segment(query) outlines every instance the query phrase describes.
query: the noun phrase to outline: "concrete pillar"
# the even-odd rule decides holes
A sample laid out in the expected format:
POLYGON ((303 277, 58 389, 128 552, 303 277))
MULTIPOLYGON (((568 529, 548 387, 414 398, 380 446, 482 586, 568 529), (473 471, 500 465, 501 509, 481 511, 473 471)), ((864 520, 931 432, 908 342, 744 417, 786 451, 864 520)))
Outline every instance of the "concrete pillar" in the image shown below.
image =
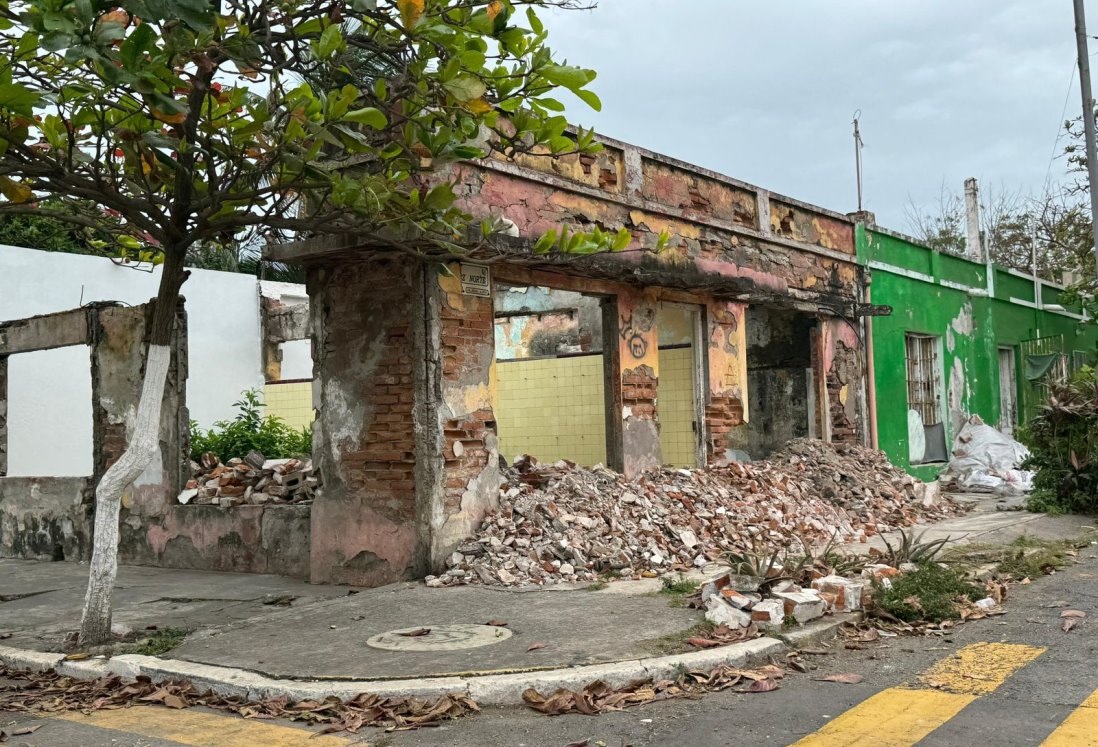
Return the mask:
POLYGON ((658 301, 654 294, 628 289, 618 295, 616 303, 618 352, 614 358, 619 368, 610 370, 609 377, 620 380, 620 401, 610 404, 611 409, 621 417, 620 450, 624 475, 632 477, 647 469, 658 468, 662 463, 662 451, 660 442, 657 405, 659 365, 657 317, 658 301))
POLYGON ((734 428, 749 421, 746 346, 746 306, 742 304, 715 301, 708 304, 706 311, 708 395, 705 410, 707 442, 707 460, 710 465, 727 463, 730 446, 729 438, 734 428))

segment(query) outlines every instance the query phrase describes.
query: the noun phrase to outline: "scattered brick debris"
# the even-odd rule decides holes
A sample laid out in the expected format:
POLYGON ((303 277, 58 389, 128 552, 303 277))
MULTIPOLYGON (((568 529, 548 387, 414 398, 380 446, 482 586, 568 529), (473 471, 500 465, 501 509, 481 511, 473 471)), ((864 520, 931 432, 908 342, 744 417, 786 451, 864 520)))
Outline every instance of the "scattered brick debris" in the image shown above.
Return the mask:
POLYGON ((831 540, 858 541, 892 529, 960 513, 962 509, 889 463, 884 453, 859 446, 798 439, 766 461, 700 469, 664 469, 646 472, 634 480, 600 466, 587 470, 564 460, 545 466, 523 456, 506 472, 498 511, 487 517, 474 537, 461 545, 448 559, 445 574, 426 578, 429 586, 474 583, 509 586, 598 581, 607 576, 638 577, 701 568, 730 554, 757 551, 760 545, 784 546, 792 534, 817 544, 831 540))
POLYGON ((128 682, 115 674, 94 680, 78 680, 52 672, 38 673, 0 667, 0 711, 36 713, 117 709, 138 705, 158 705, 179 709, 197 706, 233 713, 246 718, 269 719, 279 718, 325 727, 317 733, 355 732, 364 727, 386 727, 391 730, 407 730, 436 726, 445 721, 477 713, 480 709, 474 701, 461 694, 448 694, 431 701, 408 697, 385 698, 363 693, 346 701, 333 697, 321 700, 291 701, 285 697, 251 701, 242 698, 220 696, 210 691, 200 692, 188 680, 155 684, 145 675, 128 682))
POLYGON ((241 505, 261 505, 269 503, 308 503, 312 501, 317 487, 317 479, 313 474, 312 462, 308 459, 282 459, 266 460, 262 454, 253 451, 244 458, 233 458, 223 465, 215 454, 207 453, 202 456, 201 464, 191 461, 192 477, 178 497, 179 503, 214 504, 226 508, 241 505))

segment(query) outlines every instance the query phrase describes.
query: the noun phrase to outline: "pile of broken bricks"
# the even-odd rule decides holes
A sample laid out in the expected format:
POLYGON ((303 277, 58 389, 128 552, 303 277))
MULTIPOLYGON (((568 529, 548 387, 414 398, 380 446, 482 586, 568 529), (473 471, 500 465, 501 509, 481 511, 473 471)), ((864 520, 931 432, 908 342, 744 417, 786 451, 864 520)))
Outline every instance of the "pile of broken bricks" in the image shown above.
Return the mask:
POLYGON ((788 624, 803 624, 833 612, 856 612, 865 608, 872 590, 871 580, 876 579, 887 586, 900 571, 887 565, 871 565, 866 567, 860 578, 847 578, 836 575, 822 576, 814 579, 809 587, 805 588, 791 580, 782 580, 763 590, 759 579, 727 573, 704 583, 699 592, 706 619, 715 625, 722 625, 734 631, 752 625, 763 631, 778 631, 788 624))
POLYGON ((873 535, 920 521, 932 521, 961 512, 961 508, 889 463, 881 452, 859 446, 798 439, 766 461, 700 469, 663 468, 646 472, 631 480, 605 467, 583 468, 565 460, 545 465, 526 455, 506 471, 497 509, 486 517, 474 536, 459 545, 447 559, 445 572, 426 578, 427 585, 481 584, 511 586, 598 582, 607 577, 653 577, 672 571, 684 572, 727 561, 728 555, 787 547, 794 538, 819 546, 830 541, 865 542, 873 535))
POLYGON ((202 454, 201 463, 191 462, 192 477, 177 498, 180 504, 210 504, 228 508, 236 506, 312 502, 317 486, 317 479, 314 475, 311 459, 267 459, 259 451, 253 451, 243 458, 233 458, 223 465, 213 452, 202 454))

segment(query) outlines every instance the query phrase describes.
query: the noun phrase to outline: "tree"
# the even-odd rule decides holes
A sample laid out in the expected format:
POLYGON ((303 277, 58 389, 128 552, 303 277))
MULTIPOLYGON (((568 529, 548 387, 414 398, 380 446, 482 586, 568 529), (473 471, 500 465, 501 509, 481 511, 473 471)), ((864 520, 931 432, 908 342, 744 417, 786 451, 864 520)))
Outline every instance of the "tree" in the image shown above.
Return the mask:
MULTIPOLYGON (((537 9, 572 5, 570 0, 148 0, 0 0, 0 195, 0 212, 46 216, 105 233, 121 249, 151 247, 162 264, 136 421, 127 450, 104 474, 97 488, 93 552, 80 634, 83 644, 101 643, 110 635, 111 597, 116 569, 120 496, 154 456, 174 312, 192 248, 230 245, 243 232, 262 230, 271 239, 326 233, 369 235, 376 248, 441 260, 486 242, 493 229, 455 208, 453 186, 431 172, 442 164, 521 152, 556 154, 597 149, 590 132, 568 133, 563 107, 552 95, 563 87, 597 109, 600 102, 587 88, 595 73, 555 60, 537 9), (379 76, 367 87, 337 81, 350 72, 342 60, 361 49, 379 61, 379 76), (97 206, 92 212, 71 209, 77 201, 97 206)), ((632 237, 596 231, 553 235, 538 250, 583 253, 624 247, 632 237)))
MULTIPOLYGON (((1085 277, 1094 275, 1090 255, 1090 228, 1089 211, 1071 189, 1048 190, 1037 197, 1026 197, 1019 193, 1002 190, 986 190, 981 193, 981 235, 990 257, 995 263, 1029 273, 1034 269, 1035 259, 1037 276, 1057 282, 1065 271, 1079 273, 1085 277)), ((937 208, 928 210, 911 203, 906 210, 912 234, 934 250, 961 256, 967 252, 964 198, 943 186, 937 208)))

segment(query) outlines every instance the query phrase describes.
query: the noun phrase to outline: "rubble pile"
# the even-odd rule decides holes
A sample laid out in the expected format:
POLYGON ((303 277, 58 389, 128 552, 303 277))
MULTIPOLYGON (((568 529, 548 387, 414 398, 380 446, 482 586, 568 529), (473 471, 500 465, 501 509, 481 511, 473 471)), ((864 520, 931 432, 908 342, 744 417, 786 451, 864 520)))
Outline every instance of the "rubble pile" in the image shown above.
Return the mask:
POLYGON ((566 461, 544 466, 525 456, 506 472, 498 511, 486 518, 475 537, 459 546, 447 561, 448 569, 442 576, 426 578, 430 587, 461 583, 516 585, 596 581, 602 574, 650 576, 704 567, 731 554, 755 553, 782 547, 801 549, 799 539, 819 546, 831 540, 858 541, 893 528, 958 511, 951 502, 926 500, 915 486, 922 485, 888 463, 882 454, 860 447, 838 446, 800 439, 770 461, 703 469, 664 469, 648 472, 631 481, 606 467, 580 468, 566 461))
POLYGON ((956 505, 938 500, 935 484, 924 484, 891 464, 884 452, 854 444, 831 444, 814 439, 800 438, 789 442, 783 449, 770 457, 767 462, 771 467, 808 483, 813 494, 844 510, 865 524, 874 525, 882 532, 892 528, 909 526, 919 519, 943 517, 957 513, 956 505))
POLYGON ((308 459, 267 459, 257 451, 252 451, 246 457, 229 459, 224 465, 212 451, 202 455, 201 463, 191 462, 192 477, 177 498, 180 504, 215 504, 225 508, 241 505, 261 505, 271 503, 306 503, 312 501, 317 485, 317 478, 313 475, 312 462, 308 459))

